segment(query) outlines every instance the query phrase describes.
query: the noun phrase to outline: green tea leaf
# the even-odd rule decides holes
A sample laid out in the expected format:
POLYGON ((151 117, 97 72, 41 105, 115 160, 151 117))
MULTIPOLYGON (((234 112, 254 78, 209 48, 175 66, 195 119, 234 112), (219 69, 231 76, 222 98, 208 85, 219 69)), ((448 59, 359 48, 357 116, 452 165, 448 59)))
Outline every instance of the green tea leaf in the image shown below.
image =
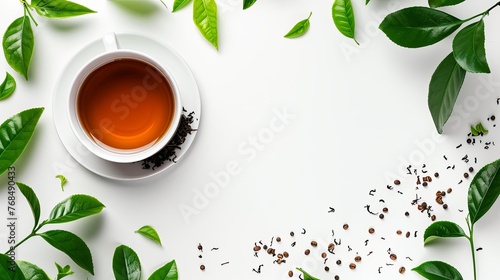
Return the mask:
POLYGON ((78 194, 70 197, 64 200, 59 203, 53 208, 51 212, 48 220, 44 221, 44 224, 64 223, 73 221, 89 216, 100 213, 105 206, 99 201, 95 198, 87 195, 78 194))
POLYGON ((83 269, 94 275, 94 270, 92 258, 91 253, 87 245, 81 238, 70 232, 62 230, 53 230, 42 233, 38 233, 37 235, 43 238, 47 242, 55 248, 61 251, 67 255, 78 265, 83 269))
POLYGON ((76 3, 70 1, 64 0, 32 0, 31 7, 35 8, 36 12, 40 15, 44 17, 51 18, 64 18, 78 16, 91 13, 96 13, 96 12, 86 7, 76 3))
POLYGON ((429 6, 432 8, 436 8, 441 7, 455 5, 463 2, 466 0, 428 0, 429 6))
POLYGON ((59 179, 60 179, 60 185, 63 192, 64 190, 64 186, 67 182, 67 178, 64 176, 60 174, 55 176, 55 177, 59 179))
POLYGON ((137 254, 130 248, 124 245, 119 245, 115 250, 113 258, 113 270, 116 280, 141 280, 141 266, 140 261, 137 254))
POLYGON ((355 19, 351 1, 349 0, 335 0, 332 7, 332 15, 334 23, 338 30, 346 37, 351 38, 359 45, 355 38, 355 19))
POLYGON ((243 3, 243 10, 250 8, 251 6, 255 4, 257 0, 244 0, 243 3))
POLYGON ((466 235, 462 228, 457 224, 452 222, 444 221, 438 221, 430 225, 426 230, 424 234, 424 244, 427 244, 433 240, 440 238, 464 237, 466 237, 466 235))
POLYGON ((468 72, 477 73, 490 73, 490 69, 486 60, 485 45, 484 20, 481 20, 466 27, 458 32, 453 41, 453 52, 455 59, 460 66, 468 72))
POLYGON ((365 3, 365 5, 368 5, 370 1, 371 0, 366 0, 365 3))
POLYGON ((191 2, 191 0, 175 0, 173 6, 173 12, 175 12, 181 9, 191 2))
POLYGON ((74 274, 74 273, 71 269, 69 265, 67 265, 63 267, 61 266, 57 263, 55 263, 56 267, 58 271, 57 277, 56 280, 59 280, 63 278, 74 274))
POLYGON ((301 36, 307 32, 310 26, 310 18, 312 14, 312 12, 311 12, 307 19, 302 20, 295 25, 284 37, 287 38, 295 38, 301 36))
POLYGON ((417 267, 413 268, 412 270, 418 273, 422 276, 428 279, 435 280, 463 280, 463 279, 459 271, 452 266, 446 263, 439 261, 429 261, 423 263, 417 267))
POLYGON ((495 202, 500 194, 500 160, 497 160, 483 167, 474 177, 469 188, 468 195, 468 206, 471 224, 475 223, 483 216, 484 216, 495 202))
POLYGON ((314 277, 309 274, 301 268, 295 268, 299 271, 303 273, 303 279, 306 280, 319 280, 319 278, 314 277))
POLYGON ((26 199, 27 199, 29 205, 32 211, 34 218, 34 228, 38 226, 40 215, 41 209, 39 201, 35 193, 32 188, 22 183, 18 182, 16 182, 18 188, 26 199))
POLYGON ((28 80, 28 74, 34 50, 34 36, 30 20, 28 16, 24 16, 17 19, 9 26, 4 34, 2 43, 5 57, 9 65, 17 72, 24 76, 25 79, 28 80))
POLYGON ((449 118, 452 112, 457 98, 464 81, 466 73, 457 63, 454 58, 451 52, 439 65, 433 74, 429 85, 428 102, 428 106, 436 128, 439 133, 442 133, 443 127, 449 118))
POLYGON ((24 276, 27 280, 51 280, 49 276, 42 269, 35 265, 31 263, 23 261, 16 261, 24 276))
POLYGON ((479 133, 477 134, 483 135, 487 134, 489 131, 483 127, 485 126, 482 125, 482 123, 478 123, 475 128, 475 130, 479 133))
POLYGON ((0 279, 5 280, 26 280, 26 279, 18 265, 15 261, 12 261, 10 257, 6 255, 2 254, 0 254, 0 279))
POLYGON ((430 8, 424 7, 409 7, 387 15, 382 22, 379 27, 393 42, 403 47, 416 48, 427 46, 438 42, 445 38, 459 28, 463 21, 444 12, 430 8))
POLYGON ((166 264, 165 265, 154 272, 152 274, 148 279, 149 280, 178 280, 178 271, 177 266, 175 260, 172 260, 172 261, 166 264))
POLYGON ((135 232, 140 234, 148 238, 161 245, 162 245, 161 242, 160 238, 156 230, 152 227, 148 225, 142 227, 136 231, 135 232))
POLYGON ((199 30, 204 37, 218 50, 218 38, 217 15, 217 5, 215 0, 194 0, 193 9, 193 20, 199 30))
POLYGON ((39 119, 45 108, 33 108, 21 112, 11 117, 0 125, 0 174, 4 173, 21 155, 31 139, 39 119))
POLYGON ((12 95, 13 92, 15 91, 16 85, 15 79, 7 72, 6 73, 6 77, 3 82, 4 83, 0 84, 0 100, 3 100, 7 98, 12 95))

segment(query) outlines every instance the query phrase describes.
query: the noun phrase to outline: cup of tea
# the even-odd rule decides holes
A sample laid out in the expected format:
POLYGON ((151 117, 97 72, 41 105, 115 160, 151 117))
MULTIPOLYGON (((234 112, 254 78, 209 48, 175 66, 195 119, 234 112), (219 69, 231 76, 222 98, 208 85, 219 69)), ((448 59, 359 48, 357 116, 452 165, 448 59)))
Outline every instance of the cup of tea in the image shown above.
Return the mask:
POLYGON ((120 49, 115 33, 111 33, 104 36, 102 40, 105 52, 88 61, 78 72, 74 78, 69 95, 69 121, 73 131, 79 141, 91 152, 102 159, 119 163, 127 163, 139 161, 149 157, 161 150, 175 134, 181 117, 182 109, 180 94, 172 74, 162 65, 158 61, 144 53, 127 49, 120 49))

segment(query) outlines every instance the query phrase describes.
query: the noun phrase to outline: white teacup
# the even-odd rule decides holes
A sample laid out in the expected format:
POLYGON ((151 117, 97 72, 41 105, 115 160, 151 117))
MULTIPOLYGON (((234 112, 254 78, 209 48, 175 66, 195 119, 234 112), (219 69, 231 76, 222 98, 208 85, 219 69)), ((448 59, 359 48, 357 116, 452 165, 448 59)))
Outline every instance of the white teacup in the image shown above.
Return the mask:
POLYGON ((69 121, 73 131, 80 142, 95 155, 106 160, 119 163, 125 163, 136 162, 147 158, 158 152, 169 142, 176 132, 181 117, 182 109, 180 94, 174 78, 168 70, 153 58, 144 53, 127 49, 120 49, 115 34, 111 33, 104 36, 102 40, 106 51, 87 62, 78 72, 73 81, 69 96, 69 121))

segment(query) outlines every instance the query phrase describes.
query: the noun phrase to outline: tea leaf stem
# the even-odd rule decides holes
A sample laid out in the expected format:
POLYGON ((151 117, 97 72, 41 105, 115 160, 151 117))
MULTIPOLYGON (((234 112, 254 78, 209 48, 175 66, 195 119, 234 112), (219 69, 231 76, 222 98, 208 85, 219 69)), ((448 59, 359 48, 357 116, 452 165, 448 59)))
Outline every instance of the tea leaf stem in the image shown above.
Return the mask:
POLYGON ((36 25, 34 26, 38 26, 38 24, 34 18, 31 13, 30 8, 27 2, 23 0, 22 2, 24 7, 24 15, 28 14, 30 18, 33 22, 36 25))
POLYGON ((473 226, 474 225, 470 223, 470 220, 468 216, 466 220, 469 231, 469 236, 466 238, 469 240, 471 251, 472 260, 474 280, 478 279, 477 278, 476 261, 475 253, 475 249, 473 235, 474 230, 473 226))
POLYGON ((498 2, 485 11, 476 15, 473 16, 467 19, 463 20, 463 22, 465 22, 469 21, 473 19, 481 16, 483 18, 487 15, 489 15, 489 12, 495 8, 499 6, 500 6, 500 1, 498 2))

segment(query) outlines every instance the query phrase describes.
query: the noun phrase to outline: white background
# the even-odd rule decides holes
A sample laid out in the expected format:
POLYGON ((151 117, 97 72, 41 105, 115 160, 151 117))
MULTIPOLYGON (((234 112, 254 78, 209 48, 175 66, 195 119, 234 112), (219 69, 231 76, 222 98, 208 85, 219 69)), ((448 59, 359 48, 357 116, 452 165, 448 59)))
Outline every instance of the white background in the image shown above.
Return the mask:
MULTIPOLYGON (((219 52, 206 42, 192 22, 192 4, 175 14, 156 0, 130 1, 81 1, 99 13, 66 20, 46 20, 36 15, 39 26, 34 29, 36 43, 29 81, 25 81, 0 58, 0 70, 13 73, 19 85, 15 94, 0 104, 0 115, 2 120, 24 109, 43 106, 45 110, 30 145, 16 165, 16 180, 32 186, 42 203, 42 219, 46 218, 55 204, 70 195, 80 193, 93 195, 107 205, 102 214, 76 222, 52 227, 70 230, 84 239, 93 253, 95 276, 86 273, 67 257, 36 237, 19 247, 18 258, 37 264, 54 277, 56 269, 53 263, 70 264, 75 272, 73 279, 113 279, 112 260, 114 249, 122 243, 132 247, 141 259, 144 279, 172 258, 178 263, 180 279, 288 279, 287 271, 300 266, 321 279, 332 279, 337 274, 342 279, 422 279, 410 269, 426 260, 437 259, 449 262, 461 271, 465 279, 473 279, 467 240, 452 240, 423 248, 422 235, 430 220, 409 203, 415 198, 415 176, 404 175, 408 164, 420 169, 425 162, 430 175, 437 171, 443 176, 418 193, 431 204, 437 190, 454 189, 445 199, 450 206, 447 212, 434 205, 437 218, 455 221, 465 228, 466 198, 469 179, 458 185, 469 165, 476 169, 498 158, 498 148, 465 144, 469 125, 480 121, 492 131, 482 141, 494 141, 500 133, 487 118, 498 112, 500 53, 496 51, 500 44, 493 27, 500 23, 497 9, 486 18, 486 49, 492 75, 468 75, 457 104, 463 109, 455 112, 443 135, 438 136, 427 108, 428 82, 436 66, 451 50, 451 39, 426 48, 413 50, 395 46, 377 27, 385 14, 410 5, 426 5, 426 1, 374 1, 365 7, 363 1, 354 1, 359 46, 336 30, 331 17, 331 1, 261 0, 244 12, 240 0, 219 0, 219 52), (86 45, 109 32, 147 34, 167 43, 179 52, 191 67, 200 88, 203 114, 194 144, 184 158, 172 168, 150 179, 128 183, 106 179, 92 173, 74 161, 59 140, 54 125, 52 102, 54 86, 67 61, 86 45), (210 174, 224 172, 227 164, 238 163, 238 174, 230 177, 228 185, 212 198, 199 200, 207 184, 216 182, 210 174), (255 258, 252 248, 259 239, 268 244, 277 235, 284 240, 276 246, 277 251, 287 250, 292 255, 285 265, 273 264, 273 258, 262 252, 255 258), (295 23, 307 17, 312 12, 310 31, 303 37, 291 40, 282 37, 295 23), (147 223, 156 228, 163 242, 161 247, 133 232, 147 223), (329 273, 324 271, 323 261, 318 256, 333 239, 341 237, 342 243, 328 259, 329 273), (276 117, 276 111, 293 115, 282 130, 268 134, 271 121, 276 117), (385 199, 389 212, 383 221, 370 214, 362 207, 368 204, 380 212, 380 198, 385 199), (402 181, 401 194, 385 189, 393 180, 392 173, 402 181), (309 257, 302 254, 312 239, 320 244, 309 257), (363 258, 355 271, 347 267, 357 253, 363 258), (62 174, 70 180, 62 193, 56 174, 62 174), (261 149, 250 148, 253 137, 264 139, 261 149), (411 239, 396 235, 396 229, 411 231, 411 239), (387 252, 389 248, 398 255, 398 261, 390 261, 387 252), (180 209, 187 206, 197 211, 184 216, 180 209), (254 157, 240 150, 241 146, 256 152, 254 157), (460 161, 465 154, 478 163, 460 161), (204 245, 204 253, 197 251, 198 242, 204 245), (374 197, 367 195, 370 189, 378 189, 374 197), (260 274, 253 272, 260 264, 264 265, 260 274), (396 272, 402 266, 407 267, 404 275, 396 272), (367 234, 370 227, 377 229, 374 235, 367 234), (351 225, 347 231, 342 230, 343 223, 351 225), (343 260, 341 267, 334 264, 337 259, 343 260), (410 218, 403 217, 406 210, 411 212, 410 218), (335 208, 335 213, 328 213, 329 207, 335 208), (445 169, 455 163, 455 170, 445 169), (208 269, 199 271, 202 263, 208 269)), ((496 218, 500 206, 496 205, 476 226, 476 245, 484 249, 477 254, 479 280, 495 274, 500 224, 496 218)), ((12 21, 24 13, 20 1, 8 0, 1 3, 0 28, 3 32, 12 21)), ((32 226, 31 210, 18 194, 18 239, 28 235, 32 226)), ((462 19, 486 10, 494 2, 469 3, 446 10, 462 19)), ((5 174, 0 177, 0 217, 7 214, 7 179, 5 174)), ((7 251, 7 228, 0 227, 0 249, 7 251)))

